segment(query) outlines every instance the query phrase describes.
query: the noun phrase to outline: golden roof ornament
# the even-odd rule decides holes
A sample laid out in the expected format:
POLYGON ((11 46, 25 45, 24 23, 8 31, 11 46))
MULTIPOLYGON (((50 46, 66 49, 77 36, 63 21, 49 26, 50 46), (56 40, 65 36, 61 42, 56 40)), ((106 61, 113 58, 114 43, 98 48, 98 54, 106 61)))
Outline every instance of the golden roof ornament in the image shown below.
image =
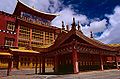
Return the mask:
POLYGON ((76 29, 75 18, 73 18, 72 29, 76 29))
POLYGON ((93 38, 93 34, 91 30, 90 33, 90 38, 93 38))
POLYGON ((80 30, 79 20, 78 23, 78 30, 80 30))
POLYGON ((64 22, 62 20, 62 30, 65 30, 64 22))
POLYGON ((66 25, 66 30, 69 31, 69 25, 66 25))

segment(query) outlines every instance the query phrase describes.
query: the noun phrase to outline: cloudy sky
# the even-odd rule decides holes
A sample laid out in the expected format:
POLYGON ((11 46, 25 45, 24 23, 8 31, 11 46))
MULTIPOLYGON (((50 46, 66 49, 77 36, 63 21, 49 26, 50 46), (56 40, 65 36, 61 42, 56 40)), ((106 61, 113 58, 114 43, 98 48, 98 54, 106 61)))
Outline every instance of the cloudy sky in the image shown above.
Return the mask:
MULTIPOLYGON (((120 43, 120 35, 119 37, 120 31, 120 0, 21 0, 21 1, 30 6, 34 6, 37 9, 45 12, 54 13, 60 14, 61 15, 57 17, 52 21, 52 25, 54 25, 58 27, 61 27, 61 21, 63 21, 70 26, 71 26, 73 16, 74 18, 75 16, 76 22, 79 21, 80 21, 82 27, 81 27, 84 34, 89 37, 90 35, 90 31, 93 31, 94 35, 94 38, 108 44, 109 43, 120 43)), ((17 0, 1 0, 0 5, 0 10, 3 11, 7 12, 12 14, 14 10, 17 3, 17 0)))

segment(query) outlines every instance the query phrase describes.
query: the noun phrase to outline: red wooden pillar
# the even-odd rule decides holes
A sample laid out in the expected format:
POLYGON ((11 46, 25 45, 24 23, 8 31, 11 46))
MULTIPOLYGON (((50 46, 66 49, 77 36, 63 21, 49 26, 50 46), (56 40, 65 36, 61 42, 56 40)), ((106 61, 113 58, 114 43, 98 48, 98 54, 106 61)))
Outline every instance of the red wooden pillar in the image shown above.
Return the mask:
POLYGON ((31 46, 32 38, 32 28, 30 28, 30 37, 29 46, 31 46))
POLYGON ((119 57, 115 56, 116 68, 119 69, 118 62, 118 58, 119 57))
POLYGON ((75 46, 73 46, 72 51, 72 57, 73 69, 73 73, 78 73, 79 71, 77 58, 77 49, 76 51, 75 46))
POLYGON ((57 54, 54 58, 54 72, 58 72, 58 57, 57 54))
POLYGON ((7 72, 7 76, 9 76, 11 70, 12 62, 11 56, 8 60, 8 65, 7 72))
POLYGON ((41 74, 41 57, 40 55, 39 66, 39 74, 41 74))
POLYGON ((37 74, 37 70, 38 60, 36 56, 36 63, 35 70, 35 74, 37 74))
POLYGON ((104 56, 100 55, 100 67, 102 71, 104 70, 103 63, 103 57, 104 56))
POLYGON ((42 60, 42 72, 44 75, 45 71, 45 57, 43 55, 42 60))
POLYGON ((18 43, 19 39, 18 40, 19 36, 20 26, 18 23, 17 34, 17 38, 16 39, 17 41, 15 45, 18 47, 18 43))

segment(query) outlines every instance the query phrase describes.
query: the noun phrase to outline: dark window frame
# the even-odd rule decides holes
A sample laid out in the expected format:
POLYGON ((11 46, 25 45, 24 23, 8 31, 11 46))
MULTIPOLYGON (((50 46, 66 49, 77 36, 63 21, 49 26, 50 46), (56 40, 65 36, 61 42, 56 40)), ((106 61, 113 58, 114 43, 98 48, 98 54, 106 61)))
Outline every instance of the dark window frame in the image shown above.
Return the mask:
POLYGON ((6 28, 7 31, 15 32, 16 27, 15 22, 9 21, 7 21, 6 28), (12 30, 8 29, 8 24, 10 24, 14 25, 14 29, 12 30))
POLYGON ((15 40, 14 38, 9 38, 5 37, 4 44, 4 46, 10 46, 10 47, 14 46, 15 40), (13 43, 12 45, 7 45, 6 42, 7 41, 9 40, 14 42, 13 43))

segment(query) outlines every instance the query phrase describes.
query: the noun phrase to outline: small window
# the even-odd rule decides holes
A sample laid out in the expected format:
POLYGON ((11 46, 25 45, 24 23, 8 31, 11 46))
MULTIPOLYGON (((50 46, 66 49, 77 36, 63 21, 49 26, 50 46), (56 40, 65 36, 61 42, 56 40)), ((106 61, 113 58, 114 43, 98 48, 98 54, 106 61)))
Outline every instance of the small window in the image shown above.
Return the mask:
POLYGON ((10 39, 6 38, 5 41, 5 46, 13 46, 14 42, 14 39, 10 39))
POLYGON ((11 31, 15 31, 15 24, 12 22, 7 22, 7 30, 11 31))

